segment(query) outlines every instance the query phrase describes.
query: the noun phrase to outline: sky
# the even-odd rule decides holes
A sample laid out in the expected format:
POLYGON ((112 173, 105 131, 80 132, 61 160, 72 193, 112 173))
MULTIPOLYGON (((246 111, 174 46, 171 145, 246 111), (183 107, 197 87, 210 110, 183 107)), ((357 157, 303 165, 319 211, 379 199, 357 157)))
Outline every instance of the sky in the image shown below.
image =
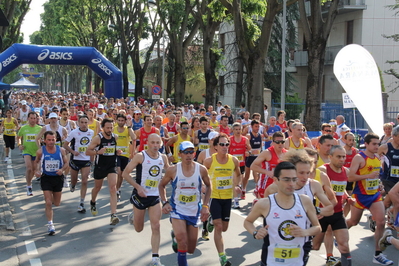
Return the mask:
POLYGON ((32 2, 30 6, 30 9, 26 15, 22 24, 21 28, 21 32, 25 33, 24 34, 24 39, 23 43, 25 44, 29 44, 30 43, 29 36, 34 32, 39 30, 41 25, 40 14, 44 12, 43 4, 49 0, 32 0, 32 2))

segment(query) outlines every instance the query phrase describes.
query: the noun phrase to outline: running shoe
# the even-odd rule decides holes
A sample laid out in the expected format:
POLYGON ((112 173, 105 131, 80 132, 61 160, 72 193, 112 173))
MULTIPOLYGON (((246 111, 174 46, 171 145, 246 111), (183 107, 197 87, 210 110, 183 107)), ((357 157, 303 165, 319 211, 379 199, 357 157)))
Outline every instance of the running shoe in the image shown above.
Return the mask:
POLYGON ((175 253, 179 252, 178 251, 178 246, 176 240, 175 235, 173 230, 171 230, 172 244, 172 248, 175 253))
POLYGON ((72 186, 72 183, 70 187, 70 192, 74 192, 75 190, 75 186, 72 186))
POLYGON ((86 208, 85 210, 84 205, 85 204, 81 203, 80 204, 78 207, 78 212, 82 213, 86 213, 86 208))
POLYGON ((219 259, 221 266, 231 266, 231 262, 227 260, 227 259, 226 255, 222 255, 224 256, 219 257, 219 259))
POLYGON ((8 162, 8 157, 5 157, 4 160, 4 162, 8 162))
POLYGON ((240 209, 239 202, 238 201, 234 201, 233 203, 233 207, 231 208, 236 209, 240 209))
POLYGON ((91 212, 93 216, 96 216, 98 213, 98 209, 97 211, 95 203, 90 202, 91 208, 91 212))
POLYGON ((48 230, 48 235, 54 235, 55 233, 55 228, 52 222, 51 224, 47 224, 48 230))
POLYGON ((67 178, 68 177, 64 177, 64 181, 63 186, 65 188, 69 188, 69 184, 67 178))
POLYGON ((213 231, 214 227, 213 223, 212 223, 213 221, 211 217, 211 215, 209 215, 207 224, 207 228, 206 228, 209 233, 211 233, 213 231))
POLYGON ((33 196, 33 192, 31 187, 27 188, 27 196, 33 196))
POLYGON ((162 265, 159 257, 153 257, 152 259, 152 263, 151 261, 150 266, 164 266, 163 263, 162 265))
POLYGON ((241 192, 241 197, 239 197, 243 200, 247 199, 246 198, 246 194, 245 196, 246 192, 244 191, 241 192))
POLYGON ((326 266, 341 266, 341 261, 339 260, 341 259, 331 256, 327 258, 326 262, 326 266))
POLYGON ((116 214, 112 214, 111 217, 110 221, 110 225, 114 225, 118 224, 120 220, 119 219, 116 214))
POLYGON ((206 241, 210 240, 209 239, 209 235, 208 231, 204 230, 202 230, 202 239, 206 241))
POLYGON ((375 232, 376 224, 376 223, 373 219, 371 214, 367 214, 369 215, 367 216, 369 229, 373 232, 375 232))
POLYGON ((134 226, 134 212, 132 211, 128 216, 128 220, 129 224, 134 226))
POLYGON ((41 177, 38 177, 34 180, 38 182, 41 180, 41 177))
POLYGON ((374 256, 373 259, 373 263, 383 265, 393 265, 393 261, 390 260, 386 258, 386 256, 382 253, 381 252, 378 256, 374 256))
POLYGON ((393 236, 391 230, 385 230, 383 235, 379 240, 378 244, 381 251, 384 251, 387 247, 388 246, 392 244, 387 241, 388 236, 389 237, 392 237, 393 236))
POLYGON ((118 190, 117 195, 117 202, 120 202, 121 200, 120 190, 119 192, 118 190))

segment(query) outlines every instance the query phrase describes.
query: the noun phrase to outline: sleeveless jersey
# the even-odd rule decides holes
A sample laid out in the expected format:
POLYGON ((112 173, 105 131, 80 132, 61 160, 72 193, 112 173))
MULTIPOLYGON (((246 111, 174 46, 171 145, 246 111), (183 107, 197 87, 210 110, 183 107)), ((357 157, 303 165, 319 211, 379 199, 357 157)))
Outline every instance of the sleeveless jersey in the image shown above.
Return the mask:
POLYGON ((140 144, 138 149, 140 152, 144 150, 148 149, 147 142, 148 136, 156 132, 155 127, 151 127, 151 128, 150 132, 146 132, 143 126, 141 129, 140 127, 140 144))
MULTIPOLYGON (((149 156, 144 150, 143 153, 143 162, 137 165, 136 172, 136 182, 146 190, 146 196, 159 196, 158 184, 162 178, 162 171, 164 166, 164 162, 162 158, 161 153, 158 152, 158 157, 154 159, 149 156)), ((138 193, 135 190, 134 193, 138 193)))
POLYGON ((173 126, 169 126, 169 123, 167 123, 166 126, 166 128, 168 131, 169 138, 171 138, 176 135, 178 134, 177 127, 177 123, 174 123, 173 126))
POLYGON ((307 195, 314 203, 314 198, 315 198, 313 193, 311 189, 311 182, 309 178, 306 183, 302 188, 294 190, 296 191, 294 192, 298 194, 302 195, 300 194, 307 195))
POLYGON ((208 172, 212 183, 212 191, 211 198, 220 199, 233 199, 233 177, 235 166, 231 155, 227 153, 228 159, 226 164, 221 164, 217 161, 216 157, 217 153, 212 155, 212 163, 210 168, 208 172))
MULTIPOLYGON (((55 145, 60 146, 62 146, 62 139, 64 126, 63 128, 61 125, 57 124, 58 126, 57 130, 55 132, 56 134, 56 140, 55 145)), ((46 131, 53 131, 55 130, 52 130, 50 124, 46 124, 48 125, 45 125, 46 131)))
POLYGON ((68 134, 70 134, 73 129, 72 128, 70 124, 70 122, 68 119, 66 125, 64 126, 62 126, 59 119, 58 123, 61 127, 65 127, 65 130, 66 128, 68 134))
POLYGON ((100 136, 100 144, 98 147, 99 150, 105 147, 106 149, 104 153, 104 154, 99 155, 101 154, 96 155, 95 162, 95 166, 101 165, 101 167, 107 168, 116 167, 116 162, 117 158, 116 151, 116 141, 115 136, 112 132, 110 139, 106 139, 101 131, 98 135, 100 136))
POLYGON ((270 209, 268 214, 264 219, 264 225, 269 225, 268 234, 264 239, 261 256, 263 264, 268 265, 277 265, 292 266, 303 265, 303 260, 304 252, 303 247, 306 241, 306 237, 295 237, 291 235, 290 228, 291 225, 296 225, 304 229, 309 228, 309 221, 304 207, 298 194, 294 193, 293 196, 295 200, 293 206, 288 209, 281 208, 277 202, 274 194, 269 196, 270 204, 270 209))
POLYGON ((246 138, 242 136, 240 142, 236 142, 235 140, 235 136, 231 136, 230 139, 229 154, 230 154, 237 158, 240 164, 240 166, 245 166, 245 161, 246 143, 246 138))
POLYGON ((24 112, 21 107, 19 114, 19 118, 18 118, 20 121, 21 125, 26 125, 28 121, 27 122, 28 118, 29 108, 26 109, 28 110, 24 112))
POLYGON ((77 121, 78 119, 77 113, 73 115, 70 115, 69 119, 73 121, 77 121))
POLYGON ((292 137, 290 137, 288 138, 289 144, 289 149, 297 149, 295 150, 303 149, 305 148, 305 144, 302 138, 300 138, 300 142, 299 146, 296 146, 292 140, 292 137))
POLYGON ((176 163, 176 176, 172 182, 172 192, 170 202, 170 204, 175 212, 181 215, 189 216, 194 217, 198 217, 200 212, 201 191, 202 181, 200 174, 200 165, 194 161, 195 166, 195 170, 193 175, 188 177, 184 176, 182 169, 181 163, 176 163))
MULTIPOLYGON (((379 187, 379 180, 378 175, 376 178, 372 179, 365 179, 357 181, 356 182, 354 187, 353 194, 371 195, 375 195, 378 191, 379 187)), ((364 167, 358 169, 357 174, 360 175, 364 175, 369 174, 376 171, 380 171, 380 161, 376 156, 373 158, 368 157, 365 153, 361 152, 358 153, 364 158, 366 162, 364 167)))
POLYGON ((202 151, 208 149, 209 147, 208 137, 210 132, 211 132, 210 129, 207 129, 207 130, 204 134, 201 129, 197 131, 197 135, 199 140, 198 149, 200 151, 202 151))
POLYGON ((225 128, 221 125, 219 125, 220 133, 224 133, 229 136, 230 134, 230 128, 228 127, 225 128))
POLYGON ((181 161, 181 159, 178 154, 179 152, 179 147, 181 142, 186 141, 190 141, 190 138, 187 134, 187 138, 185 139, 182 138, 180 133, 178 134, 177 135, 177 140, 174 144, 173 149, 173 153, 174 161, 172 162, 176 163, 181 161))
POLYGON ((209 122, 210 127, 211 127, 215 130, 218 126, 219 128, 219 123, 216 119, 214 123, 211 119, 209 122))
POLYGON ((276 123, 276 126, 279 126, 282 132, 283 132, 287 131, 287 123, 285 120, 281 125, 277 119, 276 123))
POLYGON ((135 119, 132 120, 132 126, 134 131, 138 130, 143 127, 143 121, 140 117, 140 119, 137 123, 135 119))
POLYGON ((90 124, 88 124, 88 128, 94 131, 95 133, 97 129, 97 120, 95 119, 92 120, 94 121, 90 124))
POLYGON ((55 153, 49 153, 44 145, 43 147, 42 145, 42 156, 41 160, 42 170, 43 174, 51 176, 57 176, 57 170, 61 169, 62 168, 64 163, 63 161, 61 152, 60 147, 56 146, 55 145, 56 150, 55 153))
POLYGON ((78 157, 71 153, 71 160, 89 161, 91 156, 87 155, 86 156, 87 147, 89 146, 90 142, 94 135, 94 131, 90 129, 86 131, 82 131, 80 128, 76 128, 70 133, 66 139, 66 141, 70 143, 70 147, 75 151, 76 151, 80 152, 79 153, 78 157))
MULTIPOLYGON (((272 156, 270 161, 263 161, 262 163, 262 167, 263 169, 267 169, 269 171, 273 171, 277 164, 281 162, 281 161, 278 156, 276 152, 275 153, 275 148, 276 147, 272 146, 268 149, 270 151, 271 155, 272 156)), ((282 150, 282 154, 283 153, 287 152, 287 150, 283 148, 282 150)), ((265 174, 261 174, 261 177, 266 177, 266 175, 265 174)), ((268 178, 272 178, 274 177, 270 177, 268 178)))
POLYGON ((327 163, 325 162, 324 161, 320 155, 318 158, 317 167, 316 165, 317 168, 327 163))
POLYGON ((329 164, 325 164, 324 166, 326 167, 328 177, 330 178, 332 188, 335 193, 336 199, 337 199, 337 203, 334 207, 334 213, 341 212, 343 211, 342 200, 343 202, 343 196, 345 192, 348 178, 344 167, 341 167, 341 173, 338 173, 332 170, 329 164))
POLYGON ((250 134, 250 140, 249 138, 250 145, 253 151, 251 151, 255 154, 253 155, 257 155, 261 152, 262 148, 262 138, 261 134, 258 133, 258 136, 254 136, 251 131, 250 134), (258 152, 254 152, 254 150, 256 151, 258 152))
POLYGON ((353 147, 351 147, 351 153, 350 155, 346 154, 346 157, 344 165, 345 167, 350 168, 351 163, 354 157, 357 153, 356 154, 356 149, 353 147))
POLYGON ((121 134, 118 130, 118 127, 115 127, 113 133, 117 135, 118 135, 117 144, 116 149, 122 151, 122 154, 119 156, 123 156, 129 158, 130 156, 130 151, 129 147, 130 143, 130 137, 129 133, 128 128, 127 126, 124 126, 124 129, 122 133, 121 134))
POLYGON ((395 149, 392 144, 393 143, 387 143, 388 152, 385 154, 384 163, 384 170, 382 175, 382 179, 388 179, 394 182, 398 182, 399 180, 399 149, 395 149))
POLYGON ((5 118, 4 118, 3 123, 4 129, 4 133, 2 134, 9 136, 16 136, 16 127, 15 122, 14 124, 15 118, 13 117, 11 117, 10 121, 6 121, 9 119, 5 118))
MULTIPOLYGON (((313 179, 317 181, 321 184, 322 184, 321 179, 321 172, 320 170, 316 168, 315 171, 315 175, 313 179)), ((315 198, 315 206, 320 206, 321 208, 321 204, 319 200, 317 199, 319 198, 315 198)))

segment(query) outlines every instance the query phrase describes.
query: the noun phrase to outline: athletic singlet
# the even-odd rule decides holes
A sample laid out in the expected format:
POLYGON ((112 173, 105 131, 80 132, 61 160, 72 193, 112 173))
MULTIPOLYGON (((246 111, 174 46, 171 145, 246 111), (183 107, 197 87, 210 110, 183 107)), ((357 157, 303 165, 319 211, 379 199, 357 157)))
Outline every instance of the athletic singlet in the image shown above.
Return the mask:
POLYGON ((57 170, 61 169, 63 166, 63 160, 60 148, 61 147, 55 146, 56 150, 55 153, 49 153, 46 148, 46 146, 42 146, 42 155, 41 160, 42 170, 43 174, 51 176, 57 176, 57 170))
POLYGON ((327 163, 325 162, 324 161, 321 156, 318 157, 317 166, 316 165, 317 169, 319 167, 327 163))
POLYGON ((70 120, 67 120, 67 122, 65 126, 62 126, 60 122, 60 121, 59 119, 58 124, 66 129, 68 134, 70 134, 73 129, 72 128, 70 124, 70 120))
POLYGON ((315 202, 314 200, 315 198, 313 193, 311 189, 311 182, 309 178, 306 183, 302 188, 298 189, 295 190, 295 193, 300 194, 306 195, 314 202, 315 202))
POLYGON ((209 147, 208 137, 210 132, 211 132, 210 129, 207 129, 207 130, 204 134, 201 129, 197 131, 197 135, 199 140, 198 149, 200 151, 202 151, 208 149, 209 147))
POLYGON ((188 177, 184 176, 182 168, 181 163, 176 163, 176 176, 172 182, 172 192, 170 202, 170 204, 175 212, 181 215, 189 216, 194 217, 198 217, 201 209, 200 206, 202 181, 200 173, 200 164, 194 162, 194 166, 195 170, 193 175, 188 177))
POLYGON ((303 229, 309 228, 309 220, 304 207, 298 194, 294 193, 293 196, 295 200, 293 206, 288 209, 281 208, 277 202, 275 196, 275 194, 268 196, 270 203, 270 211, 264 219, 264 226, 269 224, 268 233, 264 240, 261 257, 262 261, 265 265, 277 265, 292 266, 303 265, 303 260, 304 252, 303 247, 307 239, 306 237, 295 237, 290 234, 290 226, 294 224, 303 229))
POLYGON ((253 155, 256 156, 261 153, 262 147, 262 138, 261 134, 258 133, 258 136, 254 136, 251 131, 250 134, 250 140, 249 138, 250 146, 251 146, 253 155))
POLYGON ((113 133, 117 135, 118 135, 116 150, 121 150, 122 152, 120 156, 123 156, 129 158, 130 156, 130 151, 129 147, 130 143, 130 137, 129 133, 128 128, 127 126, 124 126, 124 129, 122 133, 121 134, 118 130, 118 127, 115 127, 113 133))
MULTIPOLYGON (((371 195, 375 195, 378 191, 379 187, 379 180, 378 175, 376 178, 372 179, 365 179, 357 181, 356 182, 354 187, 353 194, 371 195)), ((365 159, 365 166, 357 170, 357 175, 364 175, 369 174, 376 171, 380 171, 380 161, 376 156, 373 158, 368 157, 365 153, 361 152, 358 153, 365 159)))
POLYGON ((97 117, 103 119, 105 118, 106 114, 104 111, 102 114, 97 114, 97 117))
POLYGON ((166 128, 168 131, 169 138, 171 138, 176 135, 178 134, 177 127, 177 123, 174 123, 173 126, 170 127, 168 122, 166 125, 166 128))
POLYGON ((219 128, 219 123, 216 119, 214 123, 211 119, 209 122, 210 127, 211 127, 215 130, 218 126, 219 128))
POLYGON ((229 153, 238 159, 240 166, 244 166, 245 165, 245 161, 246 143, 246 138, 242 136, 239 137, 241 137, 240 142, 236 142, 235 140, 235 136, 231 136, 230 139, 229 153))
POLYGON ((90 124, 88 124, 88 128, 92 130, 96 133, 97 127, 97 120, 95 119, 92 120, 94 121, 90 124))
POLYGON ((66 141, 70 143, 71 149, 79 152, 79 156, 75 156, 72 152, 71 156, 71 160, 89 161, 90 160, 90 156, 86 154, 87 149, 90 143, 90 142, 94 135, 94 131, 90 129, 86 131, 82 131, 80 128, 76 128, 67 136, 66 141))
POLYGON ((289 149, 294 149, 298 150, 300 149, 304 149, 306 146, 302 138, 299 139, 300 143, 299 146, 296 146, 292 140, 292 137, 288 137, 289 145, 289 149))
POLYGON ((137 123, 135 119, 132 120, 132 127, 134 131, 138 130, 143 127, 143 121, 140 117, 140 119, 137 123))
POLYGON ((355 148, 353 147, 351 147, 351 152, 350 156, 347 152, 346 155, 346 157, 344 165, 345 167, 350 168, 351 163, 354 157, 357 153, 355 148))
POLYGON ((173 149, 173 156, 174 158, 173 163, 176 163, 181 161, 181 159, 178 154, 179 152, 179 147, 181 142, 186 141, 190 141, 190 138, 187 134, 187 138, 185 139, 182 138, 180 133, 178 134, 177 135, 177 140, 174 144, 173 149))
POLYGON ((164 165, 164 161, 163 161, 161 153, 158 152, 157 158, 153 159, 143 150, 143 162, 137 165, 136 170, 136 181, 139 185, 145 189, 147 196, 159 196, 158 184, 162 178, 162 172, 164 165))
POLYGON ((56 133, 56 140, 55 145, 60 146, 62 146, 62 142, 63 132, 64 127, 62 127, 62 126, 58 124, 57 126, 58 126, 57 130, 55 130, 55 131, 51 128, 50 124, 46 124, 48 125, 45 125, 46 131, 54 131, 56 133))
POLYGON ((221 164, 217 161, 216 157, 217 153, 212 155, 212 163, 210 168, 208 171, 211 180, 212 186, 212 191, 211 198, 218 199, 233 199, 233 178, 235 166, 234 162, 231 155, 227 153, 228 159, 226 164, 221 164))
POLYGON ((19 118, 18 118, 20 121, 21 125, 26 125, 28 121, 27 122, 28 118, 29 108, 26 109, 28 110, 24 112, 21 107, 19 114, 19 118))
MULTIPOLYGON (((269 171, 273 171, 277 164, 281 162, 281 161, 276 152, 275 153, 275 148, 276 147, 272 146, 268 149, 270 151, 271 155, 271 160, 269 161, 263 161, 262 164, 262 169, 265 169, 269 171)), ((282 150, 282 153, 286 153, 287 151, 284 147, 282 150)), ((261 174, 261 177, 266 177, 266 175, 265 174, 261 174)), ((269 178, 273 178, 272 176, 269 178)))
POLYGON ((9 136, 16 136, 16 131, 15 118, 13 117, 11 117, 10 121, 6 121, 9 119, 5 118, 4 118, 3 123, 4 129, 4 133, 2 134, 9 136))
MULTIPOLYGON (((316 168, 315 171, 315 175, 313 179, 317 181, 322 185, 321 178, 321 172, 320 170, 316 168)), ((319 198, 315 198, 315 206, 320 206, 321 208, 321 204, 319 200, 317 199, 319 198)))
POLYGON ((152 126, 150 132, 146 132, 144 127, 141 128, 140 129, 140 144, 138 150, 138 151, 142 152, 141 151, 148 149, 147 140, 149 135, 150 135, 156 132, 156 128, 152 126))
POLYGON ((326 167, 328 177, 330 178, 332 188, 335 193, 336 199, 337 199, 337 203, 334 207, 334 213, 341 212, 343 211, 343 206, 342 202, 343 200, 343 196, 345 192, 348 178, 346 172, 345 167, 341 167, 341 173, 338 173, 332 170, 329 164, 325 164, 324 166, 326 167))
POLYGON ((382 174, 382 179, 388 179, 394 182, 398 182, 399 180, 399 149, 395 149, 392 144, 393 143, 387 143, 387 147, 388 149, 386 155, 385 153, 384 162, 384 170, 382 174))
POLYGON ((277 119, 276 124, 276 125, 280 127, 281 131, 283 132, 287 131, 287 123, 284 119, 284 121, 281 125, 277 119))
POLYGON ((230 128, 228 127, 225 128, 221 125, 219 125, 220 133, 224 133, 229 136, 230 136, 230 128))
POLYGON ((110 139, 105 138, 102 132, 98 134, 100 138, 100 145, 98 146, 98 150, 102 149, 104 147, 106 148, 104 153, 96 155, 95 162, 96 166, 100 165, 100 166, 105 168, 116 167, 116 162, 117 158, 116 151, 116 141, 115 136, 112 132, 110 139))

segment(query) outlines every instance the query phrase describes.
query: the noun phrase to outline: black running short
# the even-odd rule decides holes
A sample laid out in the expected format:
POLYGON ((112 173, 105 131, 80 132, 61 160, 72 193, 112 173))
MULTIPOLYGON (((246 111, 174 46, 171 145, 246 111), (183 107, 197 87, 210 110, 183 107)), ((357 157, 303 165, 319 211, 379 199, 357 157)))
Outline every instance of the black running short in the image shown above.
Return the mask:
POLYGON ((95 165, 93 175, 94 173, 94 179, 98 180, 103 179, 109 175, 107 174, 115 173, 115 174, 117 173, 116 166, 114 165, 110 167, 108 166, 103 166, 95 165))
POLYGON ((129 158, 128 158, 124 156, 117 156, 117 167, 120 167, 121 169, 122 172, 126 167, 129 162, 129 158))
POLYGON ((245 160, 245 166, 249 168, 250 168, 250 167, 254 161, 257 157, 258 156, 248 156, 250 157, 246 157, 245 160))
POLYGON ((74 160, 70 160, 69 166, 74 170, 77 171, 81 170, 82 168, 89 167, 91 166, 91 162, 90 161, 74 160))
POLYGON ((389 179, 390 180, 384 179, 383 178, 382 183, 384 187, 384 191, 387 193, 396 185, 397 181, 395 183, 395 180, 389 179))
POLYGON ((5 144, 6 148, 9 148, 13 150, 15 147, 15 136, 2 135, 4 136, 3 137, 5 144))
POLYGON ((137 208, 141 210, 144 210, 148 208, 156 205, 160 203, 160 199, 159 196, 152 196, 142 197, 138 195, 136 190, 134 189, 130 199, 131 204, 132 204, 137 208))
POLYGON ((347 228, 346 222, 342 212, 337 212, 332 215, 333 216, 324 217, 321 219, 319 221, 323 233, 326 232, 327 229, 330 224, 333 231, 347 228))
POLYGON ((41 189, 44 191, 61 192, 63 187, 64 181, 64 175, 58 176, 60 175, 52 176, 42 174, 40 181, 41 189))
POLYGON ((228 221, 230 220, 231 208, 232 199, 213 199, 212 197, 210 204, 210 212, 213 220, 217 219, 221 219, 223 221, 228 221))

